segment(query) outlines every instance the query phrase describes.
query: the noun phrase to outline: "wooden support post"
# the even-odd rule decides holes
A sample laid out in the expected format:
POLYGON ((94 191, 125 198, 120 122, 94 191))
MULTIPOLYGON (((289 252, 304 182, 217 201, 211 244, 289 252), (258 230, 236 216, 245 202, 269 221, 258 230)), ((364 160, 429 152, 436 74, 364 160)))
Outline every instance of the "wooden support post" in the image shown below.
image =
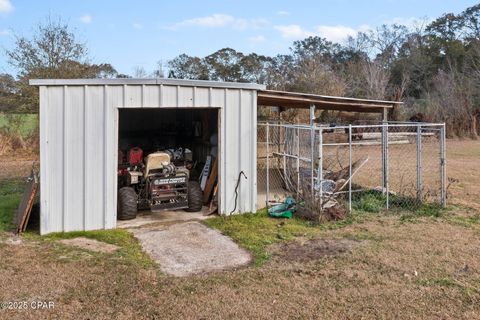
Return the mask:
POLYGON ((387 108, 383 108, 382 116, 382 120, 383 122, 387 122, 388 120, 388 110, 387 108))

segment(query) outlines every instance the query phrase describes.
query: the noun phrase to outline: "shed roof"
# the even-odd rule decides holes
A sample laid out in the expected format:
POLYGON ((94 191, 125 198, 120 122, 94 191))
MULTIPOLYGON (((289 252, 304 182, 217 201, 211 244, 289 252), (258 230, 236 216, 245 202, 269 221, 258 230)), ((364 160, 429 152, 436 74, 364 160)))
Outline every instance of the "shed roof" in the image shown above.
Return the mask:
POLYGON ((402 102, 364 99, 330 96, 311 94, 291 92, 268 90, 259 90, 257 93, 257 97, 258 105, 269 106, 274 106, 292 108, 308 108, 313 105, 320 109, 329 110, 334 110, 354 112, 377 112, 381 113, 384 109, 388 109, 392 108, 396 105, 401 105, 402 102))
POLYGON ((30 85, 39 86, 51 86, 74 85, 169 85, 180 86, 203 87, 230 88, 241 89, 260 90, 264 90, 267 86, 253 83, 229 82, 198 80, 171 79, 169 78, 155 78, 151 79, 145 78, 116 78, 114 79, 31 79, 29 82, 30 85))
POLYGON ((29 83, 34 86, 93 85, 165 85, 199 87, 225 88, 240 89, 257 90, 257 99, 258 105, 283 107, 290 108, 308 108, 314 104, 318 109, 357 112, 382 112, 386 109, 392 108, 396 105, 402 104, 402 102, 362 99, 321 95, 302 93, 270 90, 266 90, 266 86, 253 83, 227 82, 212 81, 156 78, 152 79, 142 78, 119 78, 115 79, 31 79, 29 83))

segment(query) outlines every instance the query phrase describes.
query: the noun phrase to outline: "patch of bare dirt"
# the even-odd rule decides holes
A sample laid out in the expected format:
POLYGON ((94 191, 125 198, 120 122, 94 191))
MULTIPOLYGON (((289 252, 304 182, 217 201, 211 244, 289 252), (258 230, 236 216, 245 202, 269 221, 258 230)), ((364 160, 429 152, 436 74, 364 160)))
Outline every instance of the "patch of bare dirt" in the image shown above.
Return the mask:
POLYGON ((354 247, 360 244, 362 242, 346 239, 314 239, 310 240, 298 240, 272 245, 269 251, 278 259, 294 262, 306 262, 314 260, 318 260, 322 258, 340 255, 349 252, 354 247))
POLYGON ((77 247, 83 249, 85 249, 96 252, 108 253, 112 253, 121 248, 115 245, 106 243, 96 240, 83 237, 76 237, 78 238, 60 240, 59 242, 63 244, 77 247))

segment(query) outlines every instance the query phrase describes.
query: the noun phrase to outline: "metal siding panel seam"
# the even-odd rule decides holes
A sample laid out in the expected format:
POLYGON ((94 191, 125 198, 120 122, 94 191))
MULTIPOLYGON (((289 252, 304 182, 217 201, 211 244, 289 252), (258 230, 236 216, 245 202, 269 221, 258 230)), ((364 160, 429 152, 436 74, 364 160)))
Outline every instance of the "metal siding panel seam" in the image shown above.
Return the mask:
POLYGON ((88 86, 88 92, 85 107, 86 112, 85 123, 85 144, 86 148, 85 155, 85 220, 85 230, 101 229, 104 227, 103 208, 104 199, 103 192, 103 179, 97 179, 103 176, 103 166, 99 165, 104 163, 103 155, 104 151, 103 137, 104 119, 103 121, 104 90, 104 86, 88 86))
POLYGON ((162 107, 176 107, 176 87, 174 86, 163 86, 163 92, 162 97, 163 95, 163 100, 162 107))
MULTIPOLYGON (((240 143, 240 139, 238 135, 238 126, 239 110, 238 99, 239 89, 226 89, 225 107, 225 130, 224 135, 226 140, 225 142, 226 148, 225 153, 225 161, 226 165, 225 172, 225 187, 224 191, 226 198, 226 209, 229 213, 235 208, 235 188, 240 170, 238 162, 238 144, 240 143)), ((235 213, 239 210, 238 201, 235 213)))
MULTIPOLYGON (((123 102, 121 106, 118 107, 122 107, 122 108, 126 106, 126 97, 127 85, 123 85, 123 102)), ((110 86, 109 88, 111 88, 110 86)))
POLYGON ((65 165, 65 152, 66 148, 65 129, 65 125, 66 117, 65 113, 66 101, 66 95, 67 87, 65 84, 63 87, 63 100, 62 127, 63 125, 62 131, 62 135, 61 135, 63 139, 62 144, 63 142, 62 157, 62 171, 63 169, 62 180, 62 227, 61 231, 65 231, 65 214, 66 210, 65 205, 65 182, 66 178, 65 165))
POLYGON ((252 177, 251 182, 252 186, 251 191, 251 205, 250 212, 256 212, 257 200, 257 140, 257 92, 252 89, 252 99, 251 103, 252 115, 251 121, 252 125, 252 141, 251 145, 252 150, 251 167, 252 168, 251 173, 252 177))
POLYGON ((48 123, 47 119, 48 115, 46 108, 48 101, 48 87, 42 85, 39 89, 39 107, 40 139, 40 211, 40 234, 42 235, 49 232, 48 224, 50 220, 49 217, 50 212, 48 205, 49 189, 47 169, 47 165, 49 164, 48 149, 48 123))
POLYGON ((103 116, 104 125, 103 126, 104 130, 103 135, 103 151, 104 149, 103 156, 103 172, 102 176, 104 201, 103 206, 103 228, 106 229, 107 227, 107 208, 106 197, 107 193, 106 172, 107 160, 106 162, 107 156, 107 137, 106 133, 107 127, 107 118, 108 96, 108 86, 104 86, 104 100, 103 109, 104 113, 103 116))
POLYGON ((227 135, 227 126, 228 128, 227 119, 227 96, 228 90, 226 87, 224 90, 224 94, 223 111, 224 109, 222 122, 223 124, 223 130, 221 134, 223 135, 223 141, 222 143, 224 147, 223 149, 222 156, 223 168, 222 172, 223 178, 223 187, 220 191, 223 199, 225 214, 229 215, 229 204, 227 201, 227 194, 226 196, 227 188, 227 182, 229 178, 227 174, 229 169, 226 154, 227 154, 227 150, 229 138, 227 135))
POLYGON ((160 87, 159 94, 159 107, 163 107, 163 101, 164 91, 163 93, 164 86, 162 85, 158 86, 160 87))
POLYGON ((114 124, 113 126, 114 130, 113 157, 112 170, 116 173, 112 175, 113 181, 112 179, 113 196, 111 224, 111 228, 115 228, 117 221, 116 217, 117 199, 117 185, 118 181, 117 177, 116 172, 118 157, 118 123, 119 109, 115 107, 114 112, 114 124))
POLYGON ((222 161, 223 143, 222 134, 218 134, 222 132, 222 125, 223 109, 219 108, 217 112, 217 134, 218 138, 217 145, 217 153, 218 157, 219 157, 217 161, 218 165, 217 172, 218 172, 217 185, 219 189, 218 200, 218 213, 221 214, 224 212, 223 208, 224 206, 222 197, 223 193, 222 189, 223 179, 222 173, 223 167, 222 161))
POLYGON ((109 96, 106 108, 107 114, 105 135, 106 133, 106 144, 107 156, 105 160, 106 165, 105 170, 105 182, 107 186, 106 190, 105 199, 107 205, 106 212, 106 228, 113 228, 116 224, 116 209, 114 206, 116 202, 115 196, 116 192, 115 188, 116 184, 115 182, 116 176, 116 160, 113 155, 117 154, 115 150, 117 143, 115 140, 116 132, 115 134, 116 111, 120 104, 125 102, 126 96, 122 94, 122 90, 119 90, 118 86, 111 86, 109 89, 109 96))
POLYGON ((194 87, 193 86, 192 102, 192 106, 195 107, 196 107, 196 97, 197 91, 196 89, 198 88, 194 87))
POLYGON ((195 96, 194 107, 213 107, 210 102, 209 99, 209 88, 195 87, 195 96))
POLYGON ((178 109, 179 105, 180 94, 179 90, 180 92, 180 87, 178 85, 174 88, 176 88, 176 100, 175 107, 177 107, 178 109))
POLYGON ((48 137, 49 141, 48 156, 50 160, 47 164, 47 173, 50 182, 55 181, 49 184, 49 191, 50 223, 50 232, 59 231, 63 231, 64 195, 64 87, 49 88, 49 91, 53 94, 49 94, 48 107, 49 112, 47 121, 49 122, 48 137))
POLYGON ((64 186, 65 194, 65 198, 64 227, 65 231, 83 230, 84 212, 83 192, 84 188, 81 184, 83 183, 84 169, 83 159, 84 141, 85 134, 83 130, 84 126, 84 99, 84 86, 68 86, 66 90, 65 121, 65 148, 64 152, 65 156, 65 182, 64 186))
POLYGON ((87 201, 86 197, 87 191, 87 178, 86 178, 88 174, 86 170, 87 154, 87 127, 86 129, 87 121, 86 115, 87 111, 88 99, 87 93, 88 95, 88 87, 86 84, 84 87, 84 97, 83 102, 84 100, 83 115, 84 124, 83 133, 83 143, 84 141, 83 148, 83 230, 86 230, 86 219, 87 221, 86 212, 87 212, 86 207, 87 201))
POLYGON ((156 85, 152 86, 153 85, 146 85, 148 86, 144 86, 144 95, 145 93, 144 100, 144 107, 147 108, 158 108, 159 106, 160 101, 159 100, 159 96, 160 86, 156 85))
MULTIPOLYGON (((112 186, 110 182, 110 168, 111 164, 110 160, 113 153, 111 146, 111 139, 112 129, 111 124, 113 121, 112 112, 111 112, 113 101, 119 98, 119 95, 114 92, 118 89, 114 86, 109 86, 108 89, 109 93, 107 102, 105 110, 106 112, 105 125, 106 153, 104 173, 105 184, 106 186, 105 201, 106 205, 105 216, 105 227, 106 229, 110 228, 110 224, 112 205, 112 192, 113 194, 112 186)), ((122 90, 121 89, 122 94, 120 98, 124 107, 126 103, 126 86, 124 86, 122 90)))
MULTIPOLYGON (((242 161, 242 127, 242 89, 239 89, 238 106, 236 110, 238 113, 237 117, 238 121, 238 138, 235 140, 238 140, 238 147, 237 166, 237 170, 238 174, 244 169, 242 161)), ((239 182, 237 210, 242 213, 244 207, 243 198, 243 187, 245 183, 242 184, 243 180, 243 176, 239 182)), ((245 173, 248 178, 249 175, 248 168, 245 173)))
POLYGON ((252 142, 251 138, 253 125, 250 120, 252 111, 251 104, 251 90, 240 90, 240 96, 241 96, 239 112, 239 137, 241 148, 239 156, 240 160, 240 170, 243 170, 248 178, 246 180, 242 178, 240 188, 242 201, 241 202, 240 213, 251 212, 251 202, 250 191, 252 186, 253 170, 250 159, 252 156, 252 142))
MULTIPOLYGON (((95 129, 92 133, 92 137, 96 144, 96 150, 95 154, 99 154, 101 157, 101 163, 105 163, 105 156, 104 152, 105 148, 105 143, 103 131, 104 126, 105 122, 104 116, 105 92, 106 91, 104 86, 95 86, 98 91, 98 95, 96 100, 95 113, 93 117, 95 120, 95 129)), ((99 188, 99 192, 95 194, 97 198, 96 205, 96 210, 94 211, 97 218, 96 219, 95 226, 99 229, 104 228, 104 207, 103 205, 105 197, 105 191, 103 183, 98 184, 94 184, 99 188)), ((103 177, 103 166, 95 165, 96 174, 92 177, 103 177)))

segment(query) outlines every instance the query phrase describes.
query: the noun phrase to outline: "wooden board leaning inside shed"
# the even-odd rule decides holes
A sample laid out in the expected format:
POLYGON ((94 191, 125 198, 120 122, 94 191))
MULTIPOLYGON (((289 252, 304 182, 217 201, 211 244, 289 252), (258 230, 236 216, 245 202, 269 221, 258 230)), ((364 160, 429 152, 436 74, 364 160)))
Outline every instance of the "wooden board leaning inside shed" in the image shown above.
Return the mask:
POLYGON ((26 229, 34 201, 39 188, 39 181, 37 172, 33 169, 31 174, 28 178, 27 181, 22 198, 14 218, 14 222, 16 227, 16 233, 18 234, 25 231, 26 229))

